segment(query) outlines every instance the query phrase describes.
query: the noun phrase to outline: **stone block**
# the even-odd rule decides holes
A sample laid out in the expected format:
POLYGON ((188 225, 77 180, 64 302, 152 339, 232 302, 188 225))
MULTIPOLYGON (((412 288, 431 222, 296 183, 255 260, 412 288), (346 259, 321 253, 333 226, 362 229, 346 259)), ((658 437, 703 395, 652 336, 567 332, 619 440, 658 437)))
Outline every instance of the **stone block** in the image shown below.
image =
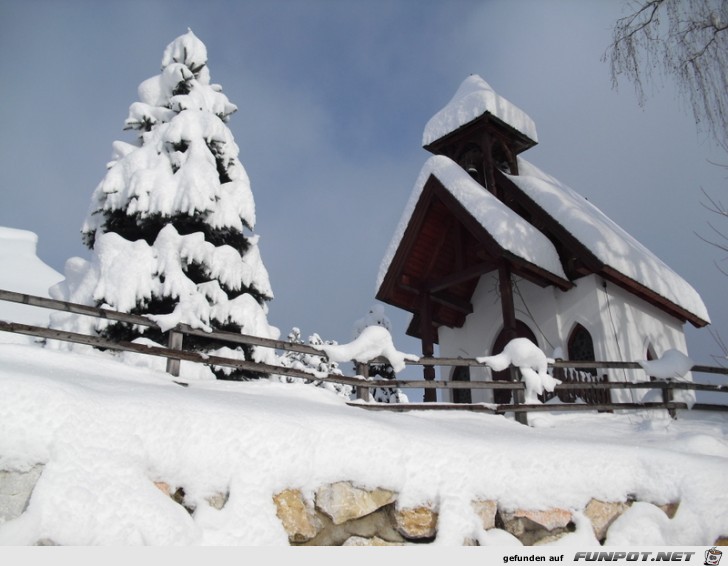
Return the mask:
POLYGON ((546 510, 528 510, 520 509, 513 511, 500 511, 499 515, 505 530, 517 538, 525 545, 532 545, 549 537, 556 537, 569 532, 572 517, 571 512, 565 509, 554 508, 546 510))
POLYGON ((222 510, 227 502, 229 498, 229 493, 216 493, 206 499, 207 503, 213 508, 217 510, 222 510))
POLYGON ((391 491, 383 489, 366 490, 355 486, 348 482, 338 482, 318 489, 316 493, 316 508, 330 517, 335 524, 341 524, 347 521, 365 516, 395 501, 397 494, 391 491))
POLYGON ((673 502, 657 506, 666 514, 668 518, 672 519, 675 515, 679 506, 679 502, 673 502))
POLYGON ((20 516, 26 509, 31 497, 34 488, 42 472, 43 465, 36 465, 27 471, 21 472, 0 470, 0 523, 12 520, 20 516))
POLYGON ((393 516, 395 527, 406 539, 423 539, 435 537, 437 530, 438 514, 430 506, 424 505, 416 507, 399 509, 393 509, 393 516))
POLYGON ((366 516, 339 524, 334 524, 330 517, 322 513, 317 514, 323 525, 318 535, 313 539, 302 544, 306 546, 340 546, 352 537, 358 537, 364 539, 378 538, 391 543, 402 543, 406 541, 399 532, 393 527, 389 505, 366 516))
POLYGON ((495 528, 495 519, 497 511, 497 502, 493 500, 476 500, 471 503, 473 509, 480 520, 483 529, 487 530, 495 528))
POLYGON ((595 536, 600 541, 604 541, 609 526, 623 513, 630 507, 629 503, 625 502, 606 502, 592 498, 583 512, 591 522, 595 536))
POLYGON ((287 489, 273 497, 276 508, 276 513, 288 535, 289 541, 293 543, 300 543, 308 541, 317 536, 323 526, 322 522, 317 515, 313 506, 307 502, 299 490, 287 489))

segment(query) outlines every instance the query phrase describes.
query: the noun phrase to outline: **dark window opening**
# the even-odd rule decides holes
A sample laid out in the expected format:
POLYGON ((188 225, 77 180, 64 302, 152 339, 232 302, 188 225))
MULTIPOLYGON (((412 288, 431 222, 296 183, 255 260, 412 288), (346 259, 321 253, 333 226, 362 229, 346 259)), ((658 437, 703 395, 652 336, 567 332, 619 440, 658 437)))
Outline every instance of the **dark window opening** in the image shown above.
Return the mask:
MULTIPOLYGON (((454 403, 472 403, 472 390, 468 388, 452 388, 452 399, 454 403)), ((470 369, 466 366, 456 366, 452 375, 452 381, 465 382, 470 382, 470 369)))
MULTIPOLYGON (((585 385, 584 389, 567 389, 559 392, 558 396, 561 401, 567 403, 573 403, 580 399, 591 405, 606 404, 610 402, 609 389, 599 389, 588 386, 590 384, 608 381, 606 375, 599 376, 596 368, 586 368, 582 369, 570 368, 561 368, 554 372, 554 377, 567 384, 581 383, 585 385)), ((567 342, 568 359, 574 361, 596 361, 593 340, 587 329, 578 323, 572 331, 567 342)))
MULTIPOLYGON (((582 325, 577 324, 572 331, 568 343, 568 356, 570 360, 577 361, 595 361, 595 354, 593 340, 589 333, 582 325)), ((596 368, 590 368, 584 371, 596 375, 596 368)))

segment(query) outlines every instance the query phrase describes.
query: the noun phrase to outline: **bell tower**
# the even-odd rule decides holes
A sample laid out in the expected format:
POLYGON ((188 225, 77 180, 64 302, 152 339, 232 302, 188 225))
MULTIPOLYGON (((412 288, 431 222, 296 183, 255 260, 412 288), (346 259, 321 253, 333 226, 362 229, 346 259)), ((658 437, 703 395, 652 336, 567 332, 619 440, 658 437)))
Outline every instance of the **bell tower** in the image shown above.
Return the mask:
POLYGON ((495 169, 511 175, 518 175, 517 155, 538 143, 535 124, 525 113, 500 96, 478 75, 470 75, 461 85, 450 102, 429 121, 423 135, 423 147, 435 155, 445 155, 457 163, 485 188, 499 198, 503 196, 496 182, 495 169))

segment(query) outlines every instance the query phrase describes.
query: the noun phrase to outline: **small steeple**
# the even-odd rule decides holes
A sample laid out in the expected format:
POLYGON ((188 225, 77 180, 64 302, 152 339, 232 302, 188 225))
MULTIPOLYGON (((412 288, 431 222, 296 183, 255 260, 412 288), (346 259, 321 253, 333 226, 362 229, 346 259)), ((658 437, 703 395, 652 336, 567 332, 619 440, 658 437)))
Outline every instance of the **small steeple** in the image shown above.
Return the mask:
POLYGON ((509 174, 518 174, 516 155, 537 144, 537 136, 535 124, 527 114, 499 95, 480 76, 473 74, 464 80, 449 103, 428 121, 423 134, 423 147, 432 153, 446 155, 455 161, 482 185, 495 194, 494 170, 498 169, 509 174))

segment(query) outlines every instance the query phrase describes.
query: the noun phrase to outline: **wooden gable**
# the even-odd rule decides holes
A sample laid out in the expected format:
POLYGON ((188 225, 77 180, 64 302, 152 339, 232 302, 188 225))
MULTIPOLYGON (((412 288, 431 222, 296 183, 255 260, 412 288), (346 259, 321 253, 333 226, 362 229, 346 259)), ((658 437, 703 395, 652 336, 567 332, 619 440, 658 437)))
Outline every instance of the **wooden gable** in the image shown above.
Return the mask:
POLYGON ((440 326, 461 327, 465 322, 465 317, 473 311, 471 300, 480 276, 495 271, 507 263, 510 271, 541 286, 554 285, 565 290, 572 286, 570 282, 514 255, 500 246, 493 237, 432 174, 427 180, 376 297, 380 301, 408 311, 414 315, 407 334, 422 338, 421 315, 426 298, 429 305, 429 314, 437 342, 436 328, 440 326))

